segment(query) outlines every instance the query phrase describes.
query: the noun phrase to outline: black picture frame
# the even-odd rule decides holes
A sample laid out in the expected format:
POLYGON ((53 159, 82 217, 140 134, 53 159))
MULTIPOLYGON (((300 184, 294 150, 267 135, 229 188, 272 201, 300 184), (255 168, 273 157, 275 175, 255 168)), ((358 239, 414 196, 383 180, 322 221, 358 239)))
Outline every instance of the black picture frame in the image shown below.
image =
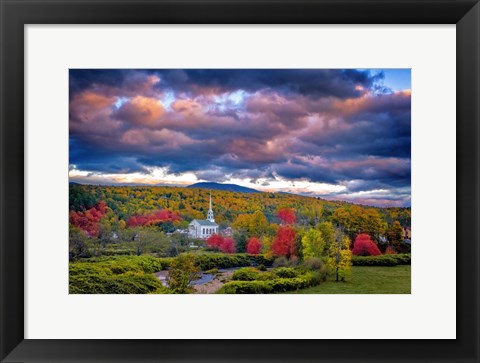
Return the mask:
POLYGON ((0 0, 1 24, 1 92, 0 225, 1 229, 0 358, 3 362, 221 362, 479 362, 479 186, 480 6, 477 0, 392 0, 316 0, 280 0, 276 1, 260 0, 164 0, 78 0, 74 1, 64 0, 0 0), (457 195, 457 339, 451 340, 133 340, 25 340, 24 335, 24 147, 24 25, 29 24, 155 24, 160 23, 227 24, 456 24, 457 110, 456 121, 457 195))

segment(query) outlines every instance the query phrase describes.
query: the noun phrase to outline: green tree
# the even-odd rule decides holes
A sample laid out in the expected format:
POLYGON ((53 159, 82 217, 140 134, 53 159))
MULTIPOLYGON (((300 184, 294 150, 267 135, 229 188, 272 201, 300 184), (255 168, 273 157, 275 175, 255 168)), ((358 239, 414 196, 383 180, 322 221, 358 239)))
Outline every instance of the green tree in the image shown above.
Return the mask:
POLYGON ((335 231, 334 227, 332 223, 328 221, 321 223, 317 225, 318 230, 321 232, 323 240, 324 240, 325 244, 325 251, 329 251, 328 250, 330 246, 335 240, 335 231))
POLYGON ((244 230, 238 230, 234 232, 233 237, 235 241, 235 243, 236 249, 238 253, 245 253, 246 251, 247 240, 247 236, 244 230))
POLYGON ((201 269, 196 263, 194 254, 189 253, 185 253, 178 256, 171 262, 167 277, 167 283, 172 292, 181 294, 190 292, 192 289, 190 285, 192 281, 193 281, 201 277, 201 269))
POLYGON ((69 260, 75 260, 81 258, 90 257, 91 255, 89 250, 87 246, 87 242, 88 238, 84 231, 81 230, 81 229, 70 224, 69 233, 69 260))

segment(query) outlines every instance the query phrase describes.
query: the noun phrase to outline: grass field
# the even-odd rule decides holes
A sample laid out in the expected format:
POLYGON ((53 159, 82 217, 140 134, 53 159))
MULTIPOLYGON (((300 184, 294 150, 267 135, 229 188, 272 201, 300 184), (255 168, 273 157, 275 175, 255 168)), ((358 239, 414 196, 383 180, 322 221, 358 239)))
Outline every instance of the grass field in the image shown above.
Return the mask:
POLYGON ((346 282, 336 282, 330 279, 321 285, 306 289, 295 291, 290 293, 305 294, 411 294, 411 265, 402 265, 391 267, 375 267, 353 266, 351 275, 346 282))

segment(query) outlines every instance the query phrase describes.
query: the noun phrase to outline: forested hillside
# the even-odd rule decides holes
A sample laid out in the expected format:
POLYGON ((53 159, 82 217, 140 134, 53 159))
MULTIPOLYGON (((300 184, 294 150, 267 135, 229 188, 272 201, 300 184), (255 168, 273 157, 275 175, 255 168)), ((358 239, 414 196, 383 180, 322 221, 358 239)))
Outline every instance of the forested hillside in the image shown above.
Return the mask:
POLYGON ((70 184, 70 211, 82 211, 90 209, 103 200, 113 214, 112 219, 117 223, 122 221, 126 223, 132 216, 145 215, 158 210, 167 209, 179 215, 184 222, 189 222, 195 218, 201 219, 206 217, 210 193, 212 193, 213 207, 216 221, 221 225, 229 225, 241 214, 248 214, 260 210, 270 223, 278 223, 277 210, 281 208, 293 208, 296 212, 298 224, 304 225, 317 223, 321 220, 330 220, 338 208, 344 211, 353 218, 357 215, 368 213, 378 214, 384 224, 390 224, 398 220, 403 227, 410 226, 411 208, 379 208, 358 206, 343 202, 333 202, 311 197, 280 193, 241 193, 225 191, 174 187, 150 187, 98 186, 70 184))

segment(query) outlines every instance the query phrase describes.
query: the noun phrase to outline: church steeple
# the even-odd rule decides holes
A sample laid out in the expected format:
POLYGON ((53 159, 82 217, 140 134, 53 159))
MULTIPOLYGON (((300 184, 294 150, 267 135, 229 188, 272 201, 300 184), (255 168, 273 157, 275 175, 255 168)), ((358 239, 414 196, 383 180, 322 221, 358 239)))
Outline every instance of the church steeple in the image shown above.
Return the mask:
POLYGON ((212 202, 211 191, 210 193, 210 201, 209 210, 207 216, 207 220, 209 220, 211 222, 215 222, 214 216, 212 208, 212 202))

